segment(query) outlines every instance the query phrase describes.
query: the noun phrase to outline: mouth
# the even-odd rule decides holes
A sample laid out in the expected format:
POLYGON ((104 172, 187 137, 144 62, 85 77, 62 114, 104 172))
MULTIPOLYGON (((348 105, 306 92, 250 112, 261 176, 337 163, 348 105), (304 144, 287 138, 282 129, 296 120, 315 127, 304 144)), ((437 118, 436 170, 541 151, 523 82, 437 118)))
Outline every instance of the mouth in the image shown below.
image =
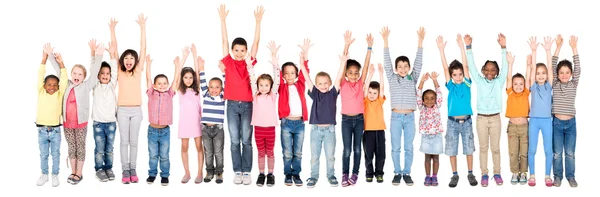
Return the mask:
POLYGON ((79 83, 81 81, 78 79, 74 79, 74 81, 73 79, 74 83, 79 83))

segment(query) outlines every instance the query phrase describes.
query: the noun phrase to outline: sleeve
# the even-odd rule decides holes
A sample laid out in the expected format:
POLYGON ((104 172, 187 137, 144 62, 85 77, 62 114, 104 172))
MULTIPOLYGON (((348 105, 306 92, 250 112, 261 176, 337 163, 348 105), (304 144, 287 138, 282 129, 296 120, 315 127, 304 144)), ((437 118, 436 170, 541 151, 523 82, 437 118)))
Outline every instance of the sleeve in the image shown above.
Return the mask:
POLYGON ((154 90, 153 87, 151 87, 147 89, 146 93, 149 97, 153 94, 154 90))
POLYGON ((443 100, 443 96, 440 88, 435 88, 436 96, 437 99, 436 102, 437 107, 440 108, 442 105, 443 100))
POLYGON ((506 88, 506 91, 507 95, 511 95, 509 94, 512 93, 512 88, 506 88))
POLYGON ((508 64, 506 56, 507 52, 506 48, 502 49, 502 60, 501 64, 502 64, 500 69, 499 74, 497 77, 498 82, 503 86, 507 79, 508 69, 508 64))
POLYGON ((56 73, 58 76, 61 71, 61 69, 59 64, 56 60, 56 56, 55 58, 54 54, 49 54, 48 57, 48 61, 49 59, 51 63, 56 72, 56 73))
POLYGON ((467 81, 466 86, 470 89, 471 89, 472 79, 465 78, 463 79, 466 83, 467 81))
POLYGON ((450 83, 452 83, 452 79, 448 80, 445 84, 445 86, 450 92, 452 88, 452 87, 450 83))
MULTIPOLYGON (((277 94, 280 86, 281 82, 280 80, 273 80, 274 84, 272 86, 271 93, 273 94, 277 94)), ((273 67, 273 75, 274 73, 273 79, 281 78, 280 75, 281 71, 277 68, 279 67, 273 67)))
POLYGON ((380 102, 380 105, 383 105, 385 102, 386 98, 385 94, 383 97, 378 98, 380 102))
POLYGON ((482 76, 478 73, 479 71, 476 66, 475 63, 473 54, 472 49, 468 49, 466 53, 468 65, 469 74, 471 75, 471 79, 475 81, 475 83, 479 83, 484 80, 482 76))
POLYGON ((84 83, 87 92, 91 91, 97 84, 98 82, 98 77, 97 77, 100 70, 100 67, 102 63, 102 60, 103 56, 101 55, 91 56, 90 69, 90 74, 91 74, 88 79, 84 81, 85 85, 84 83))
POLYGON ((576 88, 578 85, 578 84, 580 76, 580 64, 579 55, 575 55, 574 57, 573 55, 574 68, 573 73, 572 82, 576 88))
POLYGON ((417 105, 419 110, 422 110, 423 108, 422 91, 423 93, 422 89, 418 89, 417 92, 416 96, 417 100, 417 105))
MULTIPOLYGON (((394 69, 392 65, 392 62, 390 57, 389 48, 384 48, 384 69, 388 78, 389 83, 392 83, 392 81, 394 74, 394 69)), ((367 65, 366 65, 364 66, 369 66, 367 65)))
MULTIPOLYGON (((299 74, 298 77, 298 81, 304 84, 305 83, 305 79, 304 77, 305 73, 302 72, 301 69, 298 69, 299 74)), ((305 69, 306 67, 307 72, 310 72, 310 70, 308 66, 308 60, 305 60, 304 63, 305 69)), ((310 73, 306 73, 307 75, 310 73)))
POLYGON ((111 73, 111 79, 110 83, 112 84, 113 88, 116 88, 117 84, 118 70, 118 63, 116 59, 111 59, 110 67, 111 73))
POLYGON ((414 84, 418 83, 418 79, 423 66, 422 62, 423 54, 423 48, 418 48, 415 60, 414 61, 414 65, 413 72, 411 73, 413 80, 414 84))
POLYGON ((68 79, 67 72, 66 68, 61 68, 59 73, 60 73, 59 81, 60 79, 59 86, 59 93, 62 93, 63 96, 67 88, 68 84, 68 79))
POLYGON ((43 64, 40 64, 40 66, 38 70, 38 83, 37 90, 35 91, 40 91, 41 87, 42 89, 44 85, 45 73, 45 66, 47 65, 43 64))
POLYGON ((204 71, 200 71, 199 74, 201 90, 202 95, 206 95, 206 94, 208 90, 207 83, 208 83, 206 79, 205 73, 204 71))
POLYGON ((557 65, 558 61, 558 57, 556 56, 552 56, 552 66, 553 78, 553 82, 552 86, 553 85, 557 83, 560 83, 559 79, 558 81, 557 65))
POLYGON ((524 93, 527 98, 530 94, 530 90, 526 89, 524 89, 524 93))
POLYGON ((316 96, 318 89, 317 90, 316 86, 313 85, 313 86, 310 91, 307 92, 309 93, 307 93, 312 100, 314 100, 316 96))

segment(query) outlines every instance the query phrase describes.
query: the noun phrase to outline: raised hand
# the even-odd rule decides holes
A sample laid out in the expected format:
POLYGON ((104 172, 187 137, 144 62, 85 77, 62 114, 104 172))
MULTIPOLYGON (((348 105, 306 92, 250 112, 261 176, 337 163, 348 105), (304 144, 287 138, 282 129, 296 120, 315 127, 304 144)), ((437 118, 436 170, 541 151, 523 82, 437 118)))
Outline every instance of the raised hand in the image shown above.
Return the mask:
POLYGON ((464 37, 464 44, 467 46, 472 45, 472 37, 468 34, 467 33, 464 37))
POLYGON ((563 43, 563 39, 561 34, 558 34, 555 39, 556 44, 557 48, 560 48, 561 47, 563 43))
POLYGON ((430 76, 430 74, 428 73, 427 73, 423 74, 423 76, 421 78, 421 82, 424 82, 428 80, 430 76))
POLYGON ((54 53, 55 58, 57 62, 58 63, 62 65, 64 63, 62 57, 63 56, 59 53, 58 52, 54 53))
POLYGON ((554 42, 550 36, 546 36, 545 38, 544 36, 544 43, 542 43, 542 45, 546 51, 550 51, 552 46, 553 41, 554 42))
POLYGON ((381 63, 378 63, 378 68, 377 68, 379 73, 382 74, 383 74, 384 71, 383 66, 381 63))
POLYGON ((507 59, 507 63, 508 61, 509 65, 512 65, 514 63, 515 57, 511 52, 508 52, 506 56, 508 57, 506 57, 507 59))
POLYGON ((147 17, 145 17, 143 13, 142 13, 138 15, 138 20, 135 21, 141 26, 145 26, 146 24, 147 17))
POLYGON ((443 50, 445 47, 447 42, 444 41, 442 36, 440 34, 436 40, 438 48, 441 50, 443 50))
POLYGON ((369 69, 370 70, 368 70, 370 74, 373 74, 375 70, 375 68, 374 64, 370 64, 369 69))
POLYGON ((528 44, 529 44, 532 51, 537 51, 537 48, 539 44, 537 41, 537 38, 534 36, 533 36, 529 38, 528 44))
POLYGON ((367 38, 366 38, 368 46, 368 47, 372 47, 373 45, 374 39, 371 34, 370 32, 368 35, 367 33, 367 38))
POLYGON ((263 7, 264 6, 258 6, 256 10, 254 11, 254 15, 257 22, 260 22, 261 21, 265 11, 263 7))
POLYGON ((153 60, 152 61, 151 57, 149 53, 146 57, 146 60, 145 58, 147 68, 149 69, 151 64, 153 60))
POLYGON ((437 77, 440 75, 436 72, 435 71, 431 72, 430 76, 432 80, 437 80, 437 77))
POLYGON ((221 21, 227 20, 226 19, 227 15, 228 17, 229 10, 227 10, 225 4, 221 4, 218 10, 221 21))
POLYGON ((193 57, 197 57, 197 49, 194 43, 193 45, 192 43, 191 48, 191 52, 193 56, 193 57))
POLYGON ((198 67, 199 71, 203 71, 204 69, 205 61, 201 56, 197 56, 196 60, 198 63, 198 67))
POLYGON ((110 22, 109 23, 109 28, 112 30, 114 30, 118 22, 115 18, 111 18, 110 22))
POLYGON ((499 44, 501 47, 502 48, 506 48, 506 39, 505 35, 504 35, 501 33, 498 34, 498 38, 497 40, 499 44))
POLYGON ((188 46, 187 46, 182 49, 183 57, 184 59, 189 56, 190 51, 190 47, 188 46))
POLYGON ((346 62, 349 58, 350 57, 346 54, 347 55, 341 55, 339 56, 340 60, 340 62, 346 62))
POLYGON ((46 43, 44 46, 44 52, 48 55, 52 54, 54 49, 51 45, 50 43, 46 43))
POLYGON ((384 27, 383 27, 380 33, 382 36, 385 42, 386 41, 387 41, 390 34, 390 31, 388 27, 386 26, 384 27))
POLYGON ((252 58, 248 52, 247 55, 244 60, 246 62, 247 66, 247 67, 251 67, 252 65, 252 58))
POLYGON ((575 36, 574 35, 570 36, 570 38, 569 43, 572 48, 577 48, 577 44, 578 38, 575 36))
MULTIPOLYGON (((298 45, 301 49, 302 50, 303 60, 305 60, 309 59, 308 58, 308 52, 311 46, 315 45, 310 43, 310 39, 306 38, 307 39, 304 39, 303 45, 298 45)), ((303 61, 299 63, 302 64, 303 64, 303 62, 303 61)))
POLYGON ((423 41, 425 36, 426 32, 424 28, 425 27, 420 27, 418 31, 417 30, 419 44, 422 44, 423 41))
POLYGON ((352 32, 349 30, 347 30, 344 35, 344 37, 345 45, 349 45, 353 43, 355 39, 353 38, 352 37, 352 32))
POLYGON ((270 41, 268 45, 267 44, 267 48, 271 51, 271 55, 274 56, 276 56, 279 49, 280 49, 281 45, 276 45, 275 41, 270 41))
POLYGON ((96 41, 95 39, 91 39, 88 43, 89 46, 91 51, 94 51, 97 47, 96 41))
POLYGON ((463 38, 461 34, 457 34, 457 38, 456 39, 458 46, 462 49, 464 49, 465 45, 464 40, 463 42, 463 38))
POLYGON ((105 44, 101 43, 97 45, 96 44, 95 55, 103 55, 104 51, 104 45, 105 44))
POLYGON ((112 57, 110 58, 114 58, 118 56, 116 51, 116 47, 114 43, 110 42, 108 44, 108 48, 105 49, 110 53, 108 54, 112 57))

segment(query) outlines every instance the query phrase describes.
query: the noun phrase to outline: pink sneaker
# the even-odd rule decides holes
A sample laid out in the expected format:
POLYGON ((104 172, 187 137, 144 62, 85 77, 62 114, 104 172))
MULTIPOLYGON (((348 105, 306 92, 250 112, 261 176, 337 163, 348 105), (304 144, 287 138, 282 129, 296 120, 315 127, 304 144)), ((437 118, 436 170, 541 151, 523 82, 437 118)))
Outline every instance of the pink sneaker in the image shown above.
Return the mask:
POLYGON ((135 169, 130 169, 132 170, 129 170, 131 176, 130 179, 131 177, 131 182, 134 183, 138 183, 139 179, 138 180, 137 174, 135 169))
POLYGON ((494 179, 497 185, 501 185, 503 184, 503 180, 501 176, 502 175, 497 174, 493 176, 494 179))
POLYGON ((483 187, 487 187, 488 185, 489 176, 486 174, 487 175, 483 175, 481 179, 481 186, 483 187))
POLYGON ((534 186, 536 185, 536 181, 535 178, 530 178, 528 181, 528 185, 533 187, 534 186))
POLYGON ((546 178, 545 179, 545 185, 548 187, 552 187, 553 185, 552 179, 548 177, 546 178))
POLYGON ((129 184, 131 181, 130 177, 123 177, 122 179, 122 183, 125 184, 129 184))

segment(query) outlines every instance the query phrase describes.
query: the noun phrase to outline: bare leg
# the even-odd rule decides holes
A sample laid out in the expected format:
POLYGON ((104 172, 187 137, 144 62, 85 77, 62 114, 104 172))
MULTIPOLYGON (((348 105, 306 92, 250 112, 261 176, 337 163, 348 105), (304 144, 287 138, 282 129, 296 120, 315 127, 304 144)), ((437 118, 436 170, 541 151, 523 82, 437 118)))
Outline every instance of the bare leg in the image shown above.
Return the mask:
POLYGON ((184 177, 190 177, 189 165, 188 158, 188 154, 189 138, 184 138, 180 139, 182 140, 181 152, 182 160, 184 167, 185 174, 184 177))
POLYGON ((432 155, 428 154, 425 154, 425 168, 426 174, 428 177, 431 173, 431 165, 432 155))
POLYGON ((198 172, 197 179, 201 179, 203 176, 203 171, 204 157, 202 141, 202 137, 201 136, 199 137, 194 138, 197 152, 198 162, 198 172))
POLYGON ((433 175, 437 175, 438 174, 439 166, 439 155, 430 155, 432 156, 433 164, 433 175))

